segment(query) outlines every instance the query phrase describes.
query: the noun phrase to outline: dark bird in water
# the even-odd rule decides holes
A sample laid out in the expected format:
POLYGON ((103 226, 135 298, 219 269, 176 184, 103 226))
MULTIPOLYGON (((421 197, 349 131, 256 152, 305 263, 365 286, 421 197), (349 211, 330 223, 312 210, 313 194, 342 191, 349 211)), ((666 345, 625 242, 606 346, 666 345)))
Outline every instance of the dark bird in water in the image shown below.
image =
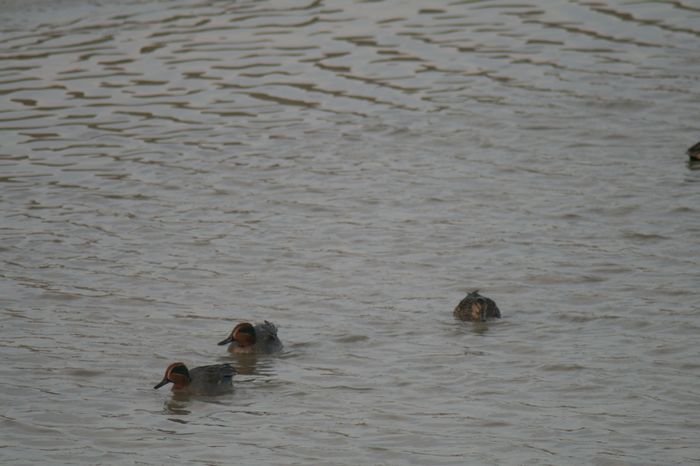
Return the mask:
POLYGON ((692 161, 700 160, 700 142, 699 142, 687 149, 687 154, 692 161))
POLYGON ((454 309, 453 314, 455 318, 466 321, 479 321, 483 322, 488 319, 501 318, 501 313, 495 302, 490 298, 480 295, 477 289, 467 295, 454 309))

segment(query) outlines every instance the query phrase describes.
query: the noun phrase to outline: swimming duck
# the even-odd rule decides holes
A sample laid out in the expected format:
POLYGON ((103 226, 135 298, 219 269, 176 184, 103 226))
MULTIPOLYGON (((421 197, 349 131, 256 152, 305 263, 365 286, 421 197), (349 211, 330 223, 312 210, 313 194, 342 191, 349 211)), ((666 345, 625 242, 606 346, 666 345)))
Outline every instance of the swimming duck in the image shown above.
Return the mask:
POLYGON ((183 362, 176 362, 169 365, 162 380, 152 388, 157 389, 169 383, 173 383, 172 391, 183 392, 194 394, 216 394, 226 392, 232 390, 232 378, 236 373, 235 368, 229 364, 219 364, 197 367, 189 370, 183 362))
POLYGON ((700 142, 699 142, 687 149, 687 154, 691 160, 700 160, 700 142))
POLYGON ((454 317, 466 321, 485 321, 492 318, 501 318, 501 313, 495 302, 491 299, 483 296, 479 294, 478 289, 466 295, 455 308, 453 312, 454 317))
POLYGON ((264 323, 253 326, 251 323, 245 322, 237 324, 233 329, 228 337, 217 344, 224 345, 229 344, 228 351, 234 353, 271 353, 280 351, 283 346, 277 335, 277 327, 272 323, 268 321, 264 321, 264 323))

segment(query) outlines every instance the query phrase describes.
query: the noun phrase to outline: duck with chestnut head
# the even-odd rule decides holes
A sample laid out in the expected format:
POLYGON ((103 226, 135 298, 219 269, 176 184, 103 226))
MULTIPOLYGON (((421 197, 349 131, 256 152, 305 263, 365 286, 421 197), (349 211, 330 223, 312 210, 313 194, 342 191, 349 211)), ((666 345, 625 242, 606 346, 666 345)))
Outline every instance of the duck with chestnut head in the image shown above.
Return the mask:
POLYGON ((272 323, 268 321, 264 321, 263 323, 254 325, 248 322, 243 322, 236 325, 227 338, 219 342, 218 345, 224 345, 228 344, 228 351, 232 353, 272 353, 281 351, 283 346, 277 335, 277 327, 272 323))
POLYGON ((232 379, 236 372, 235 368, 229 364, 219 364, 197 367, 189 370, 183 362, 176 362, 169 365, 162 380, 152 388, 157 389, 169 383, 173 384, 172 391, 182 393, 208 395, 213 395, 232 391, 232 379))

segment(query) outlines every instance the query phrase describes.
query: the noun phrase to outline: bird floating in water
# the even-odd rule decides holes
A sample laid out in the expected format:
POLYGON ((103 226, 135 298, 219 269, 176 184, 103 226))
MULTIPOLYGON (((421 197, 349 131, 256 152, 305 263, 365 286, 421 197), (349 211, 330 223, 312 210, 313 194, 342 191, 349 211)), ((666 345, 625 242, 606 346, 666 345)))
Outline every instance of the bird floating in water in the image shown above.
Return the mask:
POLYGON ((455 318, 466 321, 479 321, 483 322, 489 319, 501 318, 501 313, 495 302, 490 298, 480 295, 477 289, 467 295, 454 309, 453 314, 455 318))
POLYGON ((272 353, 280 351, 283 346, 277 335, 277 328, 272 322, 265 321, 261 324, 252 325, 250 322, 243 322, 236 325, 227 338, 219 342, 218 345, 224 345, 229 344, 228 351, 232 353, 272 353))
POLYGON ((236 373, 235 368, 230 364, 219 364, 197 367, 189 370, 183 362, 176 362, 169 365, 162 380, 152 388, 157 389, 169 383, 173 384, 172 391, 182 393, 204 395, 213 395, 228 392, 232 390, 232 378, 236 373))

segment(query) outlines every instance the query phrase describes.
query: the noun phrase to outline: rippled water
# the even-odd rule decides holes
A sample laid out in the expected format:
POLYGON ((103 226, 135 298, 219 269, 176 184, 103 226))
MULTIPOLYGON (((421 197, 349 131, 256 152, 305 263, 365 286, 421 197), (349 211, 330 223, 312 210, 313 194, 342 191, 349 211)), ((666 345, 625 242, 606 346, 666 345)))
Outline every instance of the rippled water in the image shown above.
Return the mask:
POLYGON ((0 344, 4 363, 0 371, 0 459, 3 464, 519 464, 687 464, 699 461, 700 174, 686 159, 685 149, 700 139, 700 5, 690 0, 657 2, 343 1, 4 1, 0 2, 0 344), (233 396, 183 399, 153 388, 169 363, 179 359, 192 366, 230 361, 240 369, 233 396), (283 355, 235 360, 218 346, 237 320, 274 321, 287 348, 283 355), (454 322, 451 309, 473 288, 496 300, 505 318, 486 325, 454 322))

